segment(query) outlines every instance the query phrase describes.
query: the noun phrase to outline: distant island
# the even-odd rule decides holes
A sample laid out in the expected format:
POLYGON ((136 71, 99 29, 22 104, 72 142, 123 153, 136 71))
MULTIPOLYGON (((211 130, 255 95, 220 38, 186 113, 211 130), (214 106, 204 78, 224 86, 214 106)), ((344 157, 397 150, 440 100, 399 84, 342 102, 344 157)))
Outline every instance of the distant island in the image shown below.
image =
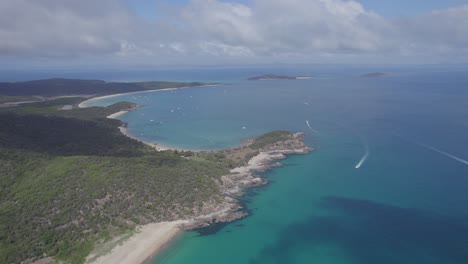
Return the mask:
POLYGON ((313 78, 310 76, 298 76, 280 75, 268 74, 266 75, 256 76, 248 78, 247 80, 257 81, 260 80, 291 80, 306 79, 313 78))
POLYGON ((361 77, 372 78, 385 77, 389 75, 387 73, 377 72, 370 72, 372 73, 368 73, 361 75, 361 77))
MULTIPOLYGON (((258 173, 280 165, 278 161, 290 154, 304 154, 313 150, 303 143, 304 134, 285 131, 274 131, 251 139, 242 147, 218 151, 160 150, 158 143, 151 144, 124 133, 127 124, 115 118, 116 114, 134 110, 141 106, 128 102, 121 102, 105 107, 93 107, 81 108, 79 104, 90 97, 70 96, 70 93, 90 93, 102 95, 147 89, 140 83, 129 84, 130 90, 118 83, 109 85, 101 81, 51 79, 47 81, 35 81, 18 84, 16 92, 10 84, 4 84, 4 92, 8 91, 8 97, 20 95, 55 96, 44 101, 0 107, 0 201, 0 232, 0 263, 95 263, 142 263, 155 254, 181 231, 202 227, 215 223, 232 221, 247 215, 238 199, 248 187, 261 185, 267 182, 258 173), (91 85, 81 91, 79 83, 91 85), (43 86, 44 82, 58 86, 43 86)), ((162 84, 151 88, 165 89, 169 86, 186 87, 188 83, 152 82, 162 84)))

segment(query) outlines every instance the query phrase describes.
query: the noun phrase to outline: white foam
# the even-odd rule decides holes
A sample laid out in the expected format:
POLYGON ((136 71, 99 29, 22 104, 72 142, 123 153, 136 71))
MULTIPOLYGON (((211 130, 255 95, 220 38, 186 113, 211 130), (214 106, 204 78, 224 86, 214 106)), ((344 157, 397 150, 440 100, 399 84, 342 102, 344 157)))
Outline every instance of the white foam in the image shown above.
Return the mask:
POLYGON ((427 149, 438 153, 450 158, 463 164, 468 165, 468 161, 454 155, 444 151, 436 148, 432 146, 424 144, 419 142, 414 142, 418 145, 427 149))
POLYGON ((356 164, 355 168, 358 169, 365 163, 368 158, 370 154, 370 152, 369 148, 367 144, 365 144, 365 153, 358 163, 356 164))
POLYGON ((310 130, 316 133, 318 133, 318 131, 312 128, 308 120, 306 120, 306 124, 310 130))

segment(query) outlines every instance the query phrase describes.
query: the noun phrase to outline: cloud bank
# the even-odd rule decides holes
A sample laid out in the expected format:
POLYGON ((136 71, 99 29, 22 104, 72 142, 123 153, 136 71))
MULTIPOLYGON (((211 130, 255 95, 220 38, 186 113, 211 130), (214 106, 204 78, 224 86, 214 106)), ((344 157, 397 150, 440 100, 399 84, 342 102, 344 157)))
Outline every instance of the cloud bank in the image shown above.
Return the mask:
POLYGON ((322 60, 359 62, 364 58, 370 62, 383 62, 393 59, 424 62, 427 58, 440 59, 457 62, 468 55, 468 5, 441 10, 417 17, 387 18, 368 10, 357 1, 337 0, 253 0, 246 4, 209 0, 194 0, 185 5, 154 9, 154 15, 160 19, 146 20, 133 11, 124 0, 14 0, 0 0, 0 56, 9 58, 48 57, 55 58, 92 57, 100 56, 107 59, 121 59, 136 62, 156 62, 164 63, 190 61, 195 63, 212 61, 265 62, 272 61, 299 62, 316 62, 322 60))

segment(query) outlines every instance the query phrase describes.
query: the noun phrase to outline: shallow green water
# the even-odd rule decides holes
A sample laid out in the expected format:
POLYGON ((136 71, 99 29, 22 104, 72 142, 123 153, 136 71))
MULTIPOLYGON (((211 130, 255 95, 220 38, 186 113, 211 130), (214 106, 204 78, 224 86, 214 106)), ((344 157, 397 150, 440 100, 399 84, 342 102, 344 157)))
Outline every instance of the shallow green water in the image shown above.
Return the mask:
POLYGON ((187 232, 152 263, 176 264, 185 263, 328 263, 332 264, 363 263, 442 263, 447 264, 468 263, 468 193, 468 165, 462 162, 468 158, 468 110, 466 106, 468 95, 468 79, 463 72, 419 73, 376 79, 344 77, 332 71, 324 78, 295 81, 248 82, 236 79, 225 86, 123 96, 97 102, 102 105, 127 99, 146 106, 122 117, 129 125, 129 132, 146 140, 187 148, 212 149, 238 145, 241 139, 278 129, 306 132, 306 142, 317 149, 312 154, 301 156, 292 156, 283 162, 285 166, 268 172, 264 175, 271 182, 266 186, 251 190, 244 200, 249 217, 229 224, 195 232, 187 232), (370 154, 360 168, 355 168, 365 154, 367 148, 370 154), (310 124, 315 133, 306 125, 306 119, 310 124))

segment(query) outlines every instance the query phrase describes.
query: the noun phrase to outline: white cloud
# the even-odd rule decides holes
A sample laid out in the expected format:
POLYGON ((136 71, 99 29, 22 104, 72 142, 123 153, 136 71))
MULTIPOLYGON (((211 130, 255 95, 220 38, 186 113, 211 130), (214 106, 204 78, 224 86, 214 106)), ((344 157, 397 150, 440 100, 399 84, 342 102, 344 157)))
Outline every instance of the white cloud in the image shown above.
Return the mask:
POLYGON ((208 41, 213 41, 212 40, 236 45, 250 43, 255 43, 259 38, 253 19, 252 21, 253 15, 251 8, 241 4, 236 4, 220 2, 215 0, 195 0, 183 11, 183 17, 188 25, 192 27, 196 35, 206 37, 208 41))
POLYGON ((221 43, 204 41, 199 43, 199 48, 205 53, 216 56, 223 56, 225 55, 238 57, 238 56, 242 57, 242 56, 246 57, 254 55, 252 51, 248 48, 243 46, 233 46, 221 43))
POLYGON ((1 0, 0 5, 0 53, 36 54, 43 55, 67 55, 79 53, 90 53, 117 52, 120 47, 120 40, 128 37, 130 30, 130 23, 132 19, 125 9, 117 8, 108 1, 92 1, 88 0, 78 1, 63 0, 65 1, 51 0, 36 1, 32 0, 17 0, 13 1, 1 0), (110 29, 118 27, 118 33, 114 34, 110 29))
POLYGON ((452 57, 458 60, 468 53, 468 5, 433 12, 423 16, 393 19, 386 18, 367 10, 358 1, 346 0, 253 0, 248 4, 230 3, 217 0, 195 0, 153 21, 146 21, 131 12, 122 0, 76 0, 0 0, 0 54, 11 56, 63 56, 101 55, 123 57, 137 62, 146 60, 173 61, 175 57, 185 61, 198 60, 206 62, 208 58, 236 58, 248 60, 266 61, 273 59, 296 60, 299 56, 309 61, 315 58, 326 58, 335 60, 364 57, 382 60, 388 58, 407 59, 412 57, 452 57))
POLYGON ((407 42, 409 53, 418 53, 433 52, 442 54, 465 53, 468 51, 468 5, 442 10, 438 10, 434 11, 430 14, 398 21, 397 26, 402 29, 404 36, 400 39, 407 42))

